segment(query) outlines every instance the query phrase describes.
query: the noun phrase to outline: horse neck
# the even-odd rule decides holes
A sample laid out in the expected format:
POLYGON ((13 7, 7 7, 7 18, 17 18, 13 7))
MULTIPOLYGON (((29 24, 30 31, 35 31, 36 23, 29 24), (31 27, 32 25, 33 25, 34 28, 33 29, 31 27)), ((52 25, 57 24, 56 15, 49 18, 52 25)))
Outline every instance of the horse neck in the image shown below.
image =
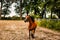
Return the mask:
POLYGON ((30 24, 34 23, 33 22, 30 18, 29 23, 30 24))

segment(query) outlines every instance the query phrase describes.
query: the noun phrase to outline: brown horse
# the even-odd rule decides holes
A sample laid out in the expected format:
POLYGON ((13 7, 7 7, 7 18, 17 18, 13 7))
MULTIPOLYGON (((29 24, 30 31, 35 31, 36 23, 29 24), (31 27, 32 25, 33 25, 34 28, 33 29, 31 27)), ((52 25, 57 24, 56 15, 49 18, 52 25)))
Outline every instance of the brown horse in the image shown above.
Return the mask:
POLYGON ((25 17, 25 22, 29 22, 28 31, 29 29, 29 40, 31 36, 33 39, 34 37, 34 36, 37 25, 35 22, 34 18, 33 17, 28 15, 28 16, 25 17))

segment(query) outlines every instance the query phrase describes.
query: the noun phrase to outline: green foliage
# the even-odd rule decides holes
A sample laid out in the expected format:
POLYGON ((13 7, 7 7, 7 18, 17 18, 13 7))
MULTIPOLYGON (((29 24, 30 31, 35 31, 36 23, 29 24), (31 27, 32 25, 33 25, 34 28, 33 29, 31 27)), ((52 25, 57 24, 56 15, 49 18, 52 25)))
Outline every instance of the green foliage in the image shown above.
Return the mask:
MULTIPOLYGON (((15 5, 15 11, 16 11, 16 13, 19 13, 18 15, 20 15, 22 17, 22 14, 26 13, 28 11, 29 14, 29 13, 34 11, 34 13, 33 14, 37 14, 37 15, 34 15, 34 17, 38 18, 39 15, 42 19, 45 12, 45 11, 51 11, 51 14, 52 12, 55 12, 55 14, 57 14, 60 19, 60 0, 3 0, 1 1, 1 4, 2 5, 1 8, 4 7, 4 9, 2 11, 3 14, 2 15, 4 15, 4 16, 10 13, 10 10, 9 9, 11 5, 11 4, 16 3, 16 5, 15 5), (22 13, 20 14, 20 13, 22 13)), ((55 19, 55 16, 52 17, 55 19)))
POLYGON ((43 19, 39 21, 38 20, 38 25, 44 27, 55 30, 60 31, 60 20, 49 20, 43 19))
MULTIPOLYGON (((28 13, 34 11, 34 14, 37 14, 41 16, 42 19, 45 12, 46 11, 50 10, 52 12, 56 9, 54 8, 59 8, 60 7, 59 5, 60 1, 56 0, 44 0, 46 1, 42 0, 21 0, 23 1, 21 5, 22 7, 22 13, 24 10, 24 13, 26 13, 28 9, 28 13)), ((15 1, 17 2, 16 9, 15 9, 18 14, 20 11, 19 12, 20 8, 20 4, 19 0, 15 1)), ((58 16, 60 16, 59 14, 58 16)), ((60 10, 60 9, 59 9, 59 10, 60 10)))
POLYGON ((38 15, 34 15, 34 13, 31 13, 30 16, 32 16, 37 19, 41 18, 41 16, 37 14, 38 15))
POLYGON ((18 0, 16 0, 15 5, 14 4, 15 9, 14 9, 16 13, 20 13, 20 1, 18 0))
POLYGON ((10 18, 13 20, 20 20, 20 17, 14 16, 10 18))
POLYGON ((12 2, 7 0, 3 0, 1 5, 2 11, 2 15, 4 15, 4 17, 10 13, 12 12, 8 9, 12 7, 10 7, 12 3, 12 2))
POLYGON ((56 24, 56 30, 60 30, 60 22, 59 20, 56 24))

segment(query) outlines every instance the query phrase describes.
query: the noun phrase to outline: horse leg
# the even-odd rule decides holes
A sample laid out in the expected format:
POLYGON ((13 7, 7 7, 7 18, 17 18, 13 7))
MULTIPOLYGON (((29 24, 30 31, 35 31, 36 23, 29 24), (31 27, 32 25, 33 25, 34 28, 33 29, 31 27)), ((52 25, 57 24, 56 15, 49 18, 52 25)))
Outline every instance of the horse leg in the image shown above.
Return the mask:
POLYGON ((35 29, 33 29, 31 34, 32 38, 36 38, 34 36, 35 32, 35 29))
POLYGON ((29 40, 31 37, 31 31, 29 29, 29 40))
POLYGON ((29 40, 30 38, 30 29, 29 31, 29 40))

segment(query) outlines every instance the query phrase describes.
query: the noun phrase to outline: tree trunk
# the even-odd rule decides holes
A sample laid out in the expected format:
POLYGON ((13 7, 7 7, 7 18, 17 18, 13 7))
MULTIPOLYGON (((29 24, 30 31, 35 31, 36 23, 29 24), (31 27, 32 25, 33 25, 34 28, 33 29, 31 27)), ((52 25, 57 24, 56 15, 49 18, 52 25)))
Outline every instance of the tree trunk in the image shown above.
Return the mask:
POLYGON ((1 18, 1 6, 0 8, 0 20, 1 18))
POLYGON ((60 14, 58 12, 58 16, 60 20, 60 14))
POLYGON ((5 18, 5 13, 4 15, 4 20, 5 18))
POLYGON ((43 19, 43 12, 41 16, 42 16, 43 19))
POLYGON ((22 21, 22 0, 20 0, 20 18, 22 21))
POLYGON ((46 18, 46 12, 45 14, 45 20, 46 18))
POLYGON ((52 9, 51 11, 51 20, 52 18, 52 9))
POLYGON ((0 19, 1 19, 2 7, 2 0, 1 0, 1 4, 0 11, 0 19))
POLYGON ((51 20, 52 18, 52 12, 51 14, 51 20))
POLYGON ((27 11, 27 16, 28 14, 28 9, 27 11))
POLYGON ((37 13, 36 12, 36 8, 34 8, 34 12, 35 16, 37 13))

